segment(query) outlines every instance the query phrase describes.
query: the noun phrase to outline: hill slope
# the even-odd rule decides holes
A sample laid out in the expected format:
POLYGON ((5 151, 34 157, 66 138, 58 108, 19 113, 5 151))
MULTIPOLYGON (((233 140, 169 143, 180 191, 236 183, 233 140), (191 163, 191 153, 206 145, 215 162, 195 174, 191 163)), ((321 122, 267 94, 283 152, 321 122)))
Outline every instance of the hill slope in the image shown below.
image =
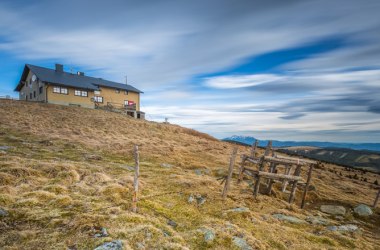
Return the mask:
MULTIPOLYGON (((320 204, 340 204, 349 209, 360 203, 372 204, 375 194, 375 186, 371 184, 378 176, 370 173, 357 173, 366 177, 368 182, 347 179, 345 170, 337 166, 329 165, 315 171, 313 182, 316 190, 310 192, 306 209, 300 211, 298 204, 301 191, 297 192, 296 204, 291 206, 286 203, 287 194, 279 192, 279 186, 275 184, 273 196, 260 195, 257 201, 252 198, 251 183, 248 179, 238 187, 235 176, 227 200, 222 201, 220 195, 222 187, 216 177, 225 175, 233 145, 219 141, 208 135, 174 125, 137 120, 118 114, 103 111, 43 104, 0 100, 0 207, 7 214, 0 217, 0 249, 92 249, 104 242, 120 239, 127 249, 240 249, 243 243, 259 249, 341 249, 345 248, 374 249, 380 243, 379 229, 376 225, 380 222, 379 209, 368 219, 353 218, 351 211, 343 218, 330 217, 317 211, 320 204), (326 226, 309 224, 292 224, 273 218, 274 212, 297 217, 302 220, 318 214, 326 218, 331 225, 348 224, 357 224, 361 229, 360 233, 341 233, 327 230, 326 226), (132 148, 135 143, 140 146, 140 169, 141 189, 138 214, 130 212, 132 196, 133 167, 132 148), (105 227, 109 233, 104 237, 94 237, 105 227), (205 235, 215 234, 215 240, 206 241, 205 235), (230 209, 246 207, 241 213, 230 209), (343 176, 333 173, 337 171, 343 171, 343 176), (189 202, 190 196, 195 198, 193 202, 189 202)), ((250 151, 247 147, 239 146, 239 154, 250 151)))

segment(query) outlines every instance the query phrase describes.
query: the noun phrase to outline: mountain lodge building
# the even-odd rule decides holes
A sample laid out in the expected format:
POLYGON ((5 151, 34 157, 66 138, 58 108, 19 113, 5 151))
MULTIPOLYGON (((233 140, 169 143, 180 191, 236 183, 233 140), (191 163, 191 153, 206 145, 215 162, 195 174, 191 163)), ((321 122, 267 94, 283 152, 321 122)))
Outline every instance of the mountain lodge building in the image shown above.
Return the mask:
POLYGON ((19 100, 41 102, 64 105, 70 105, 91 108, 115 108, 125 110, 127 114, 140 119, 145 119, 145 113, 140 111, 140 94, 144 93, 130 85, 110 81, 100 78, 96 78, 87 76, 82 72, 72 73, 64 72, 62 64, 55 64, 55 69, 51 69, 28 64, 26 64, 23 71, 20 81, 15 89, 19 94, 19 100))

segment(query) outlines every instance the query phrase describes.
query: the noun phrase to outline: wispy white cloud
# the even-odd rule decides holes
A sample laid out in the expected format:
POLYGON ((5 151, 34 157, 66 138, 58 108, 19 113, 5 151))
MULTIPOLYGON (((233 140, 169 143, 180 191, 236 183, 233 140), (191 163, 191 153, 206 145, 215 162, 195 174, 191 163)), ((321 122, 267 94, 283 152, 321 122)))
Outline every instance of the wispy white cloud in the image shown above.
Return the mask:
POLYGON ((222 76, 210 77, 205 79, 205 85, 209 86, 209 87, 225 89, 236 88, 241 88, 254 86, 262 84, 271 82, 278 81, 284 78, 284 77, 271 74, 255 74, 251 75, 236 75, 222 76))

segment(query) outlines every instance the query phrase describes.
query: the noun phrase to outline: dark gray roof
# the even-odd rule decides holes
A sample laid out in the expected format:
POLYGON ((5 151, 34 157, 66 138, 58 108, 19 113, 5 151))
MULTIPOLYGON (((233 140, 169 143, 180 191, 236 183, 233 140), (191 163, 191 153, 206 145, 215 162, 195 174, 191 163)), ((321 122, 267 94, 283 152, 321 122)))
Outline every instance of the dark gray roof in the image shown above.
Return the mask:
POLYGON ((21 89, 23 84, 22 81, 25 81, 27 75, 29 70, 30 70, 42 81, 53 84, 71 87, 92 90, 98 90, 99 86, 113 88, 115 89, 126 90, 131 92, 144 93, 130 85, 109 81, 104 79, 78 75, 65 72, 57 72, 56 70, 33 65, 30 64, 26 64, 20 82, 17 86, 15 90, 18 91, 21 89))

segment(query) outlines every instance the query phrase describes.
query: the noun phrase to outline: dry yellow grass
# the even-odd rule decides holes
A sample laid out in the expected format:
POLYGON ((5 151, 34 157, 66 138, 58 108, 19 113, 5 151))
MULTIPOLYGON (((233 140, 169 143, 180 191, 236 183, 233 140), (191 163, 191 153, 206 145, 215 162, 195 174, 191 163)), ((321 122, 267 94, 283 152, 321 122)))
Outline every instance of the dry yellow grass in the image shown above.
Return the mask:
MULTIPOLYGON (((234 178, 229 195, 224 202, 221 198, 222 187, 217 180, 218 176, 225 174, 233 145, 219 141, 206 134, 174 125, 136 120, 122 115, 103 111, 24 102, 0 101, 0 144, 12 147, 0 154, 0 207, 8 211, 10 216, 0 218, 0 249, 66 249, 70 246, 75 246, 79 249, 92 249, 103 242, 119 239, 123 241, 126 248, 136 249, 139 242, 149 249, 234 249, 233 236, 242 237, 253 247, 260 249, 379 249, 380 238, 379 234, 380 212, 377 207, 374 215, 367 219, 354 218, 350 212, 341 222, 331 218, 333 224, 349 224, 354 220, 362 230, 358 233, 345 234, 327 231, 326 227, 307 224, 297 225, 279 221, 271 216, 275 212, 302 218, 319 213, 318 208, 320 204, 341 204, 350 209, 360 203, 371 204, 375 196, 375 187, 370 183, 380 176, 370 173, 363 174, 370 182, 349 179, 344 168, 332 165, 327 165, 315 171, 312 181, 317 190, 310 192, 306 209, 301 211, 298 207, 301 193, 297 193, 296 204, 291 206, 286 203, 287 194, 281 193, 276 185, 272 196, 260 195, 257 201, 253 200, 248 179, 238 187, 234 178), (133 172, 127 166, 133 166, 132 150, 135 143, 140 146, 141 191, 138 214, 130 212, 131 205, 133 172), (205 242, 201 228, 212 229, 216 235, 214 242, 205 242), (206 197, 205 204, 187 203, 190 194, 206 197), (107 228, 110 236, 96 239, 93 234, 101 227, 107 228), (227 210, 236 207, 248 207, 250 212, 232 213, 227 210), (175 229, 167 224, 168 219, 175 221, 178 225, 175 229), (164 167, 162 163, 171 164, 173 167, 164 167), (194 170, 201 170, 202 175, 197 175, 194 170)), ((238 145, 240 154, 250 150, 238 145)))

